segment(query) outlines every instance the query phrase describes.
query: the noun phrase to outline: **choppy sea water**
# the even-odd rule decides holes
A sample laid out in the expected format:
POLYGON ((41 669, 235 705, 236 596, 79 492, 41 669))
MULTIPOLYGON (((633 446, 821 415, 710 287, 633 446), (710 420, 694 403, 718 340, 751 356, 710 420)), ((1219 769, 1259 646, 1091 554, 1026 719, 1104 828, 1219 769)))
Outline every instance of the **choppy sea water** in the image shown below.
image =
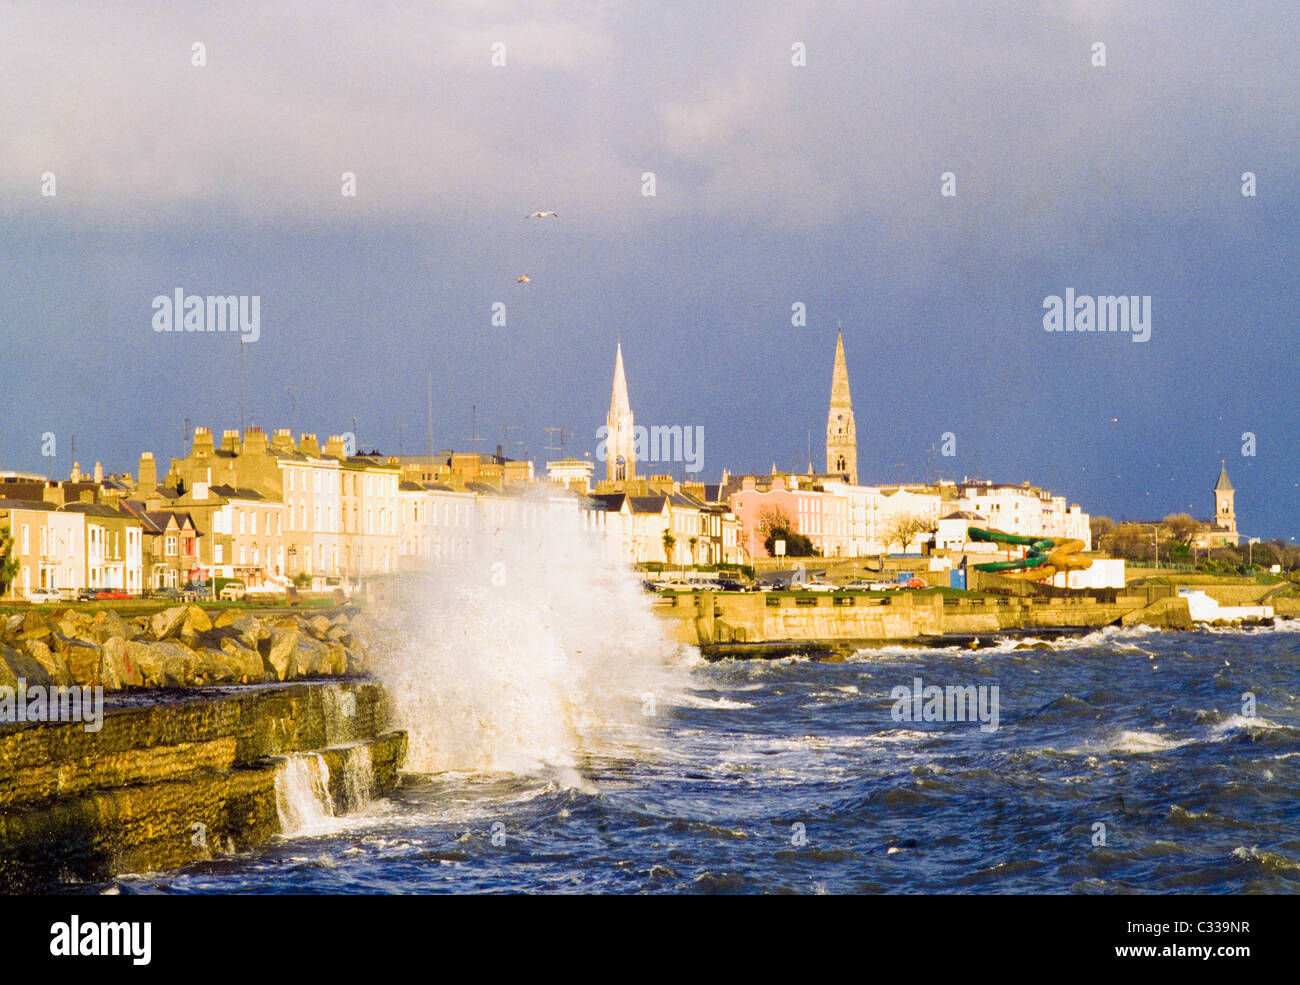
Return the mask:
POLYGON ((805 660, 698 662, 686 670, 686 696, 655 704, 634 736, 607 735, 598 753, 580 759, 575 776, 458 772, 408 776, 395 792, 358 815, 328 819, 250 852, 164 874, 122 877, 106 888, 140 893, 713 893, 1300 893, 1300 626, 1178 633, 1109 630, 1036 648, 867 650, 840 664, 805 660), (999 686, 999 728, 982 733, 977 722, 895 722, 890 691, 919 677, 926 684, 999 686))

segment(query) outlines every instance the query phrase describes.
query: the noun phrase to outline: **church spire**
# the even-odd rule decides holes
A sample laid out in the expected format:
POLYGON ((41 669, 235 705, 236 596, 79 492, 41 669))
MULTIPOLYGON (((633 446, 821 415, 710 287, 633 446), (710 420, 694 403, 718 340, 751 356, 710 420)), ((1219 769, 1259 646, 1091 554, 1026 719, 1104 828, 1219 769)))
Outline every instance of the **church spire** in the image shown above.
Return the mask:
POLYGON ((624 366, 620 341, 616 353, 616 359, 610 408, 610 415, 625 414, 630 416, 631 412, 627 389, 624 366))
POLYGON ((826 473, 845 475, 849 483, 855 486, 858 482, 856 432, 852 407, 849 380, 841 330, 837 338, 832 380, 827 432, 826 473))
POLYGON ((1233 488, 1226 472, 1226 462, 1221 459, 1221 471, 1215 486, 1215 492, 1232 492, 1233 488))
POLYGON ((633 416, 630 406, 620 341, 616 353, 616 360, 610 406, 606 424, 607 428, 604 443, 607 476, 608 480, 625 481, 635 478, 633 416))

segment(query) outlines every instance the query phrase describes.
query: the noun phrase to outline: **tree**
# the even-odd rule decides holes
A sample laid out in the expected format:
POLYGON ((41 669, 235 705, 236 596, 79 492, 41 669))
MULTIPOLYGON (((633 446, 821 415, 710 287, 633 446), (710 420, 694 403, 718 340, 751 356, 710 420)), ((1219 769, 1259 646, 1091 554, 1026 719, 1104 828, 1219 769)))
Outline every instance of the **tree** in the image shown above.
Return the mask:
POLYGON ((696 552, 699 541, 698 537, 693 536, 689 538, 688 543, 692 565, 696 564, 696 552))
POLYGON ((1153 558, 1155 549, 1154 533, 1149 525, 1130 523, 1119 523, 1107 536, 1107 550, 1116 557, 1131 561, 1145 561, 1153 558))
POLYGON ((1190 547, 1201 527, 1201 523, 1186 513, 1180 513, 1167 515, 1162 522, 1161 527, 1165 538, 1190 547))
POLYGON ((886 548, 897 542, 904 552, 907 547, 919 534, 929 532, 932 528, 932 523, 928 518, 912 513, 898 514, 891 519, 884 529, 886 548))
POLYGON ((777 526, 770 529, 767 534, 764 544, 769 556, 776 556, 775 545, 777 540, 785 540, 785 556, 792 557, 811 557, 817 555, 816 548, 808 537, 791 530, 777 526))
POLYGON ((1111 518, 1101 515, 1090 517, 1090 524, 1093 548, 1101 551, 1104 540, 1116 526, 1111 518))
POLYGON ((773 529, 778 528, 784 531, 790 531, 795 529, 795 523, 793 519, 783 507, 775 505, 768 505, 761 508, 758 515, 758 528, 760 536, 766 540, 773 529))
POLYGON ((676 539, 670 532, 668 528, 664 528, 662 540, 665 554, 665 563, 672 563, 672 554, 676 543, 676 539))
POLYGON ((0 595, 5 594, 16 578, 20 567, 20 561, 14 554, 13 548, 14 542, 9 526, 0 528, 0 595))

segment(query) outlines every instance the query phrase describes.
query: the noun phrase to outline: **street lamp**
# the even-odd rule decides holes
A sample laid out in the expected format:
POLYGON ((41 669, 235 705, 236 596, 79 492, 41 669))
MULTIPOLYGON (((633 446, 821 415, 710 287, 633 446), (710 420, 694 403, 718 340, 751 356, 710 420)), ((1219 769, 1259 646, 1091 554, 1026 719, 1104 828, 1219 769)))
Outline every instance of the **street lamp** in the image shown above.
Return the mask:
POLYGON ((1158 571, 1159 565, 1158 546, 1158 533, 1159 529, 1158 525, 1147 524, 1149 525, 1153 531, 1153 538, 1155 546, 1155 567, 1158 571))

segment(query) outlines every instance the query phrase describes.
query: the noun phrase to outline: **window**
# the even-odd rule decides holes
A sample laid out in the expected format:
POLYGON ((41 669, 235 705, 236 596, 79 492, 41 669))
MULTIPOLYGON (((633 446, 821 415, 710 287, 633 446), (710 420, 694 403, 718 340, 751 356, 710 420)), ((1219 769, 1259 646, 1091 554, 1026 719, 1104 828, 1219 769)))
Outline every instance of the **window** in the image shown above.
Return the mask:
POLYGON ((282 514, 278 513, 276 515, 276 534, 277 536, 281 535, 282 531, 282 514))
POLYGON ((29 525, 24 524, 22 528, 22 553, 26 554, 30 552, 29 531, 29 525))
POLYGON ((220 543, 214 544, 213 553, 213 564, 224 564, 224 545, 220 543))
POLYGON ((176 556, 177 552, 177 537, 173 535, 168 535, 165 539, 165 552, 166 556, 176 556))
POLYGON ((291 493, 294 489, 294 469, 286 469, 287 484, 287 488, 291 493))
POLYGON ((239 521, 238 525, 240 534, 245 534, 245 515, 243 511, 239 511, 239 521))

